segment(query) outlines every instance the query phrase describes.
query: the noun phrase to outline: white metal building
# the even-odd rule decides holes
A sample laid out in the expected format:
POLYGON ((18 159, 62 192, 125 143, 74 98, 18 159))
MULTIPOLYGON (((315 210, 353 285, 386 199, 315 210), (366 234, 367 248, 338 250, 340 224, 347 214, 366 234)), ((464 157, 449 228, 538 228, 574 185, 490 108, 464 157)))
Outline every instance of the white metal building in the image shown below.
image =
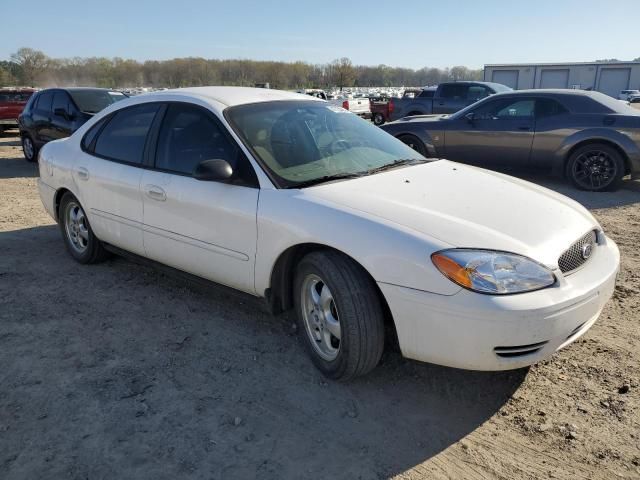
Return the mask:
POLYGON ((562 88, 591 89, 599 91, 616 98, 622 90, 633 89, 640 89, 640 62, 593 63, 522 64, 498 64, 484 65, 484 80, 500 83, 515 89, 562 88))

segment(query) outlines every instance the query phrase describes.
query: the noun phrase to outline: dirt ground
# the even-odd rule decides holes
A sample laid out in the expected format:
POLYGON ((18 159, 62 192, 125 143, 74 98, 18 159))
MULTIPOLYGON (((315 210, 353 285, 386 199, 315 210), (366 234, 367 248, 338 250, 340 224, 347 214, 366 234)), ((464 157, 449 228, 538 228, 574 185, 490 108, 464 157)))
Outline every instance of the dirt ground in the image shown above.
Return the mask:
POLYGON ((24 161, 15 133, 7 132, 0 140, 0 479, 178 479, 317 479, 442 479, 536 479, 540 478, 591 479, 640 478, 640 183, 630 181, 617 193, 587 194, 545 177, 526 177, 570 196, 587 205, 622 249, 622 268, 614 297, 588 335, 550 360, 526 370, 495 373, 468 372, 409 361, 394 353, 385 354, 382 365, 366 377, 346 385, 325 380, 314 368, 299 344, 290 318, 269 316, 257 300, 195 285, 116 257, 98 266, 80 266, 66 253, 57 228, 41 206, 36 187, 37 167, 24 161))

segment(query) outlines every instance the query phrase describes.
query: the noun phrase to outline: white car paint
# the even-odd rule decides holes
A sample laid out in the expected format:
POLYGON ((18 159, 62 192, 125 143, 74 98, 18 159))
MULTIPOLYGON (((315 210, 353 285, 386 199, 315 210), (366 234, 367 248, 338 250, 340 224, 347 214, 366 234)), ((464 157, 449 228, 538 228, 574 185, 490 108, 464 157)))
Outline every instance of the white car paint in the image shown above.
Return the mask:
POLYGON ((390 309, 404 356, 456 367, 485 370, 517 368, 537 362, 575 340, 591 326, 612 294, 619 263, 619 251, 590 213, 573 200, 536 185, 495 173, 442 160, 388 171, 369 176, 298 189, 277 189, 230 127, 223 114, 225 107, 254 102, 289 100, 314 101, 308 96, 271 90, 230 87, 207 87, 146 94, 120 102, 100 113, 68 139, 48 143, 41 151, 39 188, 44 207, 56 219, 55 196, 62 188, 71 191, 83 206, 98 239, 171 266, 260 297, 265 296, 278 258, 290 247, 310 243, 332 247, 352 257, 373 277, 390 309), (110 112, 137 103, 171 100, 195 103, 213 112, 244 151, 257 174, 260 189, 252 189, 118 164, 86 154, 80 147, 80 140, 92 125, 110 112), (464 289, 444 277, 429 260, 432 253, 450 247, 467 247, 508 251, 529 257, 551 268, 558 281, 553 286, 534 292, 500 296, 478 294, 464 289), (598 230, 598 245, 592 258, 578 271, 564 277, 558 267, 558 256, 589 230, 598 230), (494 347, 531 344, 545 342, 541 349, 529 355, 506 359, 495 354, 494 347), (165 199, 153 198, 155 188, 164 192, 165 199))

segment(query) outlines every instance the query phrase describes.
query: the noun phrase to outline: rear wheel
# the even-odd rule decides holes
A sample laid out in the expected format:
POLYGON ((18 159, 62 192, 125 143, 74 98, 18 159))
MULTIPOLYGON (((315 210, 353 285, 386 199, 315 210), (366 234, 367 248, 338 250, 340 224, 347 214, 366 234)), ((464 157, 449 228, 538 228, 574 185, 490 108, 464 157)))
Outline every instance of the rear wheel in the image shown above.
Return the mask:
POLYGON ((386 121, 384 115, 381 113, 378 112, 374 114, 373 119, 374 124, 377 126, 383 125, 385 122, 386 121))
POLYGON ((426 157, 427 155, 427 150, 425 145, 420 139, 413 135, 399 135, 398 139, 417 152, 426 157))
POLYGON ((61 200, 58 215, 62 234, 67 249, 74 259, 80 263, 85 264, 97 263, 107 258, 108 254, 101 243, 94 234, 84 211, 82 207, 78 201, 72 194, 67 192, 63 196, 61 200))
POLYGON ((311 253, 304 257, 298 266, 294 282, 295 302, 301 339, 313 362, 327 377, 334 379, 347 380, 367 373, 377 365, 383 352, 384 344, 384 318, 382 306, 375 284, 365 271, 351 259, 340 253, 332 251, 319 251, 311 253))
POLYGON ((617 189, 619 186, 625 173, 625 166, 623 158, 617 150, 609 145, 598 143, 593 143, 578 148, 570 157, 567 163, 567 168, 566 173, 571 182, 579 189, 591 191, 608 191, 617 189))
POLYGON ((27 161, 32 162, 36 161, 37 157, 37 148, 34 143, 30 136, 26 135, 22 137, 22 145, 24 156, 27 161))

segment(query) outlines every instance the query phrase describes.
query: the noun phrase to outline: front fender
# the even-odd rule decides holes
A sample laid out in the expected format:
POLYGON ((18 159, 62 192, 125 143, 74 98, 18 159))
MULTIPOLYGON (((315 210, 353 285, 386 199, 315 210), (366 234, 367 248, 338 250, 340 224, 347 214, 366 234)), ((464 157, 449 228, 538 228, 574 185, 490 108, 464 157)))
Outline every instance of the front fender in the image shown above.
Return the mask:
POLYGON ((292 247, 305 244, 319 244, 338 250, 354 259, 378 282, 393 284, 444 295, 453 295, 461 289, 441 274, 430 260, 431 253, 452 246, 446 243, 386 220, 323 200, 306 196, 303 190, 264 190, 260 192, 258 215, 258 236, 255 275, 255 289, 260 295, 271 287, 272 272, 280 255, 292 247))

